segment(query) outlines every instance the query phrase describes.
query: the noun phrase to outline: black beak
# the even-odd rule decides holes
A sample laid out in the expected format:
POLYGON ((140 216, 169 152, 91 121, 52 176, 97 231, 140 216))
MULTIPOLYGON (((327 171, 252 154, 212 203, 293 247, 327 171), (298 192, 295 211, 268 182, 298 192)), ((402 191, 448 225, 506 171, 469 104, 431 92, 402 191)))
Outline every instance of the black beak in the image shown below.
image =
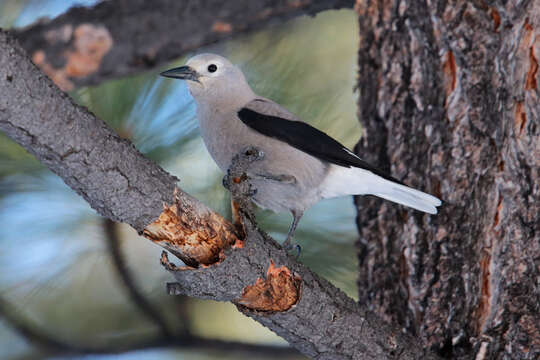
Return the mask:
POLYGON ((192 68, 188 66, 181 66, 183 67, 179 67, 168 70, 161 73, 159 74, 162 76, 166 77, 179 79, 188 80, 199 82, 199 79, 198 81, 200 75, 192 68))

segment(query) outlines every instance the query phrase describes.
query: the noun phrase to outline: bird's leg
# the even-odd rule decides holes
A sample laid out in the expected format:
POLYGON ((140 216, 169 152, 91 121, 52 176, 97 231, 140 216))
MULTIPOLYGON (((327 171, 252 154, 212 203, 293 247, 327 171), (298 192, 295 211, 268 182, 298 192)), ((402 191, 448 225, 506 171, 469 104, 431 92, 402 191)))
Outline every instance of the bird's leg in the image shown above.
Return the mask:
POLYGON ((302 211, 291 210, 291 212, 293 216, 293 221, 289 229, 289 231, 286 239, 284 243, 283 244, 283 248, 287 251, 291 251, 295 246, 298 252, 297 256, 301 255, 300 254, 300 246, 297 244, 293 244, 292 239, 293 236, 299 221, 303 215, 302 211))

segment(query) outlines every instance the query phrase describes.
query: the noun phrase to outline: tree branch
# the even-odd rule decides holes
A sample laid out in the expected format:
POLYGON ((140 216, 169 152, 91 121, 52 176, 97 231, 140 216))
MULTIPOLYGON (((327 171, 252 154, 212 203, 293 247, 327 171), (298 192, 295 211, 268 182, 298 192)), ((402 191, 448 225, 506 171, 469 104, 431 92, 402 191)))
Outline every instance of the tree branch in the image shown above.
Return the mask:
POLYGON ((174 59, 188 52, 238 34, 251 31, 301 15, 313 15, 326 9, 352 8, 354 0, 306 0, 254 1, 244 0, 228 1, 202 0, 198 1, 138 0, 102 1, 92 8, 77 7, 54 19, 16 32, 18 38, 35 63, 64 90, 70 90, 77 86, 97 84, 101 81, 146 70, 174 59))
POLYGON ((101 214, 113 220, 128 223, 138 231, 183 259, 190 267, 176 268, 163 257, 163 262, 179 282, 170 287, 170 291, 196 297, 237 303, 242 312, 271 329, 304 354, 322 359, 351 358, 388 359, 398 357, 402 359, 428 359, 434 357, 424 352, 415 339, 403 335, 399 329, 388 325, 326 281, 289 257, 276 242, 266 236, 249 217, 243 216, 246 240, 240 239, 234 226, 197 200, 175 187, 177 179, 141 155, 131 143, 118 137, 106 124, 81 107, 75 104, 33 65, 13 37, 0 31, 0 130, 23 146, 59 176, 101 214))
POLYGON ((35 345, 42 347, 46 351, 48 355, 55 355, 70 356, 80 354, 113 354, 145 349, 168 347, 177 347, 207 351, 209 350, 236 351, 247 352, 257 354, 269 354, 275 356, 298 356, 297 352, 289 347, 270 345, 251 344, 231 341, 226 341, 215 339, 207 339, 189 334, 183 334, 172 337, 160 336, 123 343, 117 341, 112 345, 108 344, 98 345, 85 345, 72 343, 58 339, 30 324, 16 314, 15 308, 4 299, 0 297, 0 318, 4 319, 8 325, 27 340, 35 345))
POLYGON ((130 299, 140 310, 144 314, 156 324, 160 329, 163 337, 168 338, 173 336, 173 332, 169 327, 166 321, 163 317, 148 301, 140 292, 130 272, 127 267, 125 260, 121 252, 119 240, 116 231, 116 223, 109 219, 105 218, 103 220, 103 226, 105 233, 106 242, 112 257, 114 265, 120 278, 128 293, 130 299))

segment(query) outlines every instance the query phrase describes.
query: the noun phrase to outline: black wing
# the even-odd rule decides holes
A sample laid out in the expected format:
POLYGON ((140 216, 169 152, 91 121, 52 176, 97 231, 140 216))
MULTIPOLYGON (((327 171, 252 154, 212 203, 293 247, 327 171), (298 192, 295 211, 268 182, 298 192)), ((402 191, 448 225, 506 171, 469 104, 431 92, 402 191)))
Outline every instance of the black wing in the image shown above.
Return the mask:
POLYGON ((284 142, 321 160, 345 167, 356 167, 368 170, 379 176, 391 181, 401 184, 403 183, 380 170, 372 166, 355 155, 344 146, 323 132, 301 121, 292 121, 280 117, 263 114, 247 108, 243 108, 237 113, 242 122, 254 130, 262 134, 284 142))

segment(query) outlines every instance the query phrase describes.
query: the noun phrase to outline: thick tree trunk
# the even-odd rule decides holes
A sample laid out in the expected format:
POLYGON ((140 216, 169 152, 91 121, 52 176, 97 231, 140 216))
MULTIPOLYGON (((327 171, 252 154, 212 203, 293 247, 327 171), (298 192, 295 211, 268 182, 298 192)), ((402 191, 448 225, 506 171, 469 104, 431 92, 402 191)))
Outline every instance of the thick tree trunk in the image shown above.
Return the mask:
POLYGON ((51 21, 40 23, 15 33, 35 63, 64 90, 70 90, 77 86, 88 85, 153 68, 167 61, 171 61, 186 53, 241 33, 251 31, 301 15, 313 15, 326 9, 352 8, 354 0, 278 0, 253 1, 249 0, 221 1, 213 0, 182 1, 171 0, 117 0, 101 2, 92 8, 74 8, 51 21))
POLYGON ((538 95, 538 60, 540 56, 540 1, 505 2, 453 1, 358 0, 357 5, 360 29, 359 70, 359 117, 366 132, 357 149, 359 154, 391 172, 406 183, 441 197, 444 203, 438 216, 429 216, 372 198, 357 198, 359 233, 359 300, 388 320, 400 324, 408 333, 417 335, 425 345, 450 358, 503 359, 539 359, 540 354, 540 125, 538 95))
MULTIPOLYGON (((192 266, 179 268, 169 262, 165 253, 161 261, 179 282, 169 285, 170 293, 236 303, 242 312, 271 329, 304 354, 321 359, 391 359, 398 356, 402 359, 433 359, 433 355, 427 354, 414 338, 405 335, 356 303, 342 292, 294 260, 274 241, 261 232, 249 217, 243 217, 245 240, 233 225, 192 197, 176 188, 177 179, 141 155, 131 143, 118 137, 106 124, 81 107, 75 104, 32 64, 14 38, 0 30, 0 130, 23 146, 58 175, 102 215, 111 219, 127 223, 153 241, 166 248, 192 266)), ((239 162, 245 168, 231 169, 233 190, 246 185, 245 163, 239 162)), ((246 197, 239 196, 241 215, 245 210, 246 197)))

